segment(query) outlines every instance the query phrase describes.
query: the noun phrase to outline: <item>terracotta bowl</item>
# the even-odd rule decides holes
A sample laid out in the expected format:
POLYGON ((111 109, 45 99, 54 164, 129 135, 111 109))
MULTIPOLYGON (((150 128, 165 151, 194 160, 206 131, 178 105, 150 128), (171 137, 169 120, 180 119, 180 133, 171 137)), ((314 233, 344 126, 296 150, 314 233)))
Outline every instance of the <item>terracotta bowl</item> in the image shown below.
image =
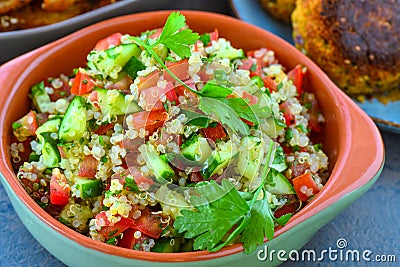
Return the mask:
MULTIPOLYGON (((183 253, 163 254, 135 251, 112 246, 92 240, 68 228, 50 216, 35 203, 23 189, 12 170, 9 151, 12 123, 27 112, 29 100, 27 95, 31 86, 48 76, 55 76, 61 73, 70 73, 71 69, 85 63, 86 55, 98 40, 117 31, 136 35, 145 30, 162 27, 168 15, 168 10, 124 16, 97 23, 15 59, 0 67, 0 83, 2 87, 0 93, 0 118, 1 140, 0 163, 1 179, 14 207, 22 221, 35 238, 53 255, 69 266, 112 266, 155 266, 182 263, 191 266, 215 266, 226 264, 242 266, 246 264, 277 265, 279 260, 260 262, 257 256, 263 257, 263 251, 257 251, 252 255, 245 255, 241 244, 231 245, 215 253, 204 251, 183 253)), ((212 31, 217 27, 221 36, 230 40, 234 46, 241 47, 246 50, 265 47, 275 50, 278 58, 282 64, 290 69, 299 63, 308 67, 308 73, 305 85, 316 94, 326 120, 320 139, 330 159, 331 176, 325 187, 312 202, 294 216, 285 227, 276 230, 276 238, 265 243, 269 250, 298 250, 309 241, 319 229, 365 192, 376 180, 381 172, 384 162, 384 149, 380 134, 372 120, 333 84, 323 72, 310 60, 287 42, 264 30, 241 21, 224 15, 194 11, 183 11, 191 28, 199 33, 212 31)), ((265 249, 264 245, 258 249, 265 249)))

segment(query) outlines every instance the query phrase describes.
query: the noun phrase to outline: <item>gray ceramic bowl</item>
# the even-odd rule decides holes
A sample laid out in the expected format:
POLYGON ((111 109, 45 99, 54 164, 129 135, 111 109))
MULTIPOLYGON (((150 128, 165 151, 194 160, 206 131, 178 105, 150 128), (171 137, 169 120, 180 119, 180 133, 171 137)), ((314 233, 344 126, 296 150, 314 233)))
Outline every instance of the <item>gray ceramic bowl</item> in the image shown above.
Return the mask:
POLYGON ((0 33, 0 64, 1 64, 15 57, 59 38, 75 31, 81 28, 102 20, 121 15, 143 11, 161 9, 166 7, 174 1, 171 0, 124 0, 93 10, 58 23, 48 25, 31 29, 7 32, 0 33))

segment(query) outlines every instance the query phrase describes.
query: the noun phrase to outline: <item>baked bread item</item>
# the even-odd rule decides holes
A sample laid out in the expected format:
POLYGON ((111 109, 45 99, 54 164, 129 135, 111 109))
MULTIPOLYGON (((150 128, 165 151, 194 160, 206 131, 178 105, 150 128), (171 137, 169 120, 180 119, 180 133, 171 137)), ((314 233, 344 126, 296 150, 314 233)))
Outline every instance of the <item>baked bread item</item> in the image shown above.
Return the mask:
POLYGON ((295 0, 260 0, 260 2, 263 8, 272 16, 277 19, 290 24, 290 20, 291 14, 295 6, 295 0))
POLYGON ((306 1, 298 0, 292 15, 293 38, 297 47, 305 53, 325 71, 328 75, 343 91, 352 96, 376 96, 383 101, 398 99, 400 95, 400 0, 310 0, 306 1))

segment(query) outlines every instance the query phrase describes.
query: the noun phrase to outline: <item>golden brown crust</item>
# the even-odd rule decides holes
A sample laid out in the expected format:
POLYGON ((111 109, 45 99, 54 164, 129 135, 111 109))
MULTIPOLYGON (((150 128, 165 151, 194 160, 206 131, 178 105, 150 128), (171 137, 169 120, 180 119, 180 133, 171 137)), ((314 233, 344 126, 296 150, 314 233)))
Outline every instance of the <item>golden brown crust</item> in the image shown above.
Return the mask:
POLYGON ((323 69, 334 82, 347 93, 351 95, 372 95, 393 90, 400 90, 400 48, 399 44, 400 34, 400 0, 371 0, 367 1, 345 0, 297 0, 295 9, 292 15, 293 37, 297 47, 304 52, 323 69))
POLYGON ((33 0, 0 0, 0 15, 5 14, 11 11, 15 10, 24 6, 33 0))

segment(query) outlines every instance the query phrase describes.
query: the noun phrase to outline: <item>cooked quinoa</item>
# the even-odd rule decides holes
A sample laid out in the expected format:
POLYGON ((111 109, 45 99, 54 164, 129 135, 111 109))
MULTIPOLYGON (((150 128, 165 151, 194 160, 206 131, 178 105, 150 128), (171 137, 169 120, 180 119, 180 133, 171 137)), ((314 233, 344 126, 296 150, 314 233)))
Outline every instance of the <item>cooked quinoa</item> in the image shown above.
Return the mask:
MULTIPOLYGON (((310 138, 311 132, 320 132, 324 119, 314 95, 299 83, 307 69, 301 65, 289 71, 277 61, 274 51, 267 48, 244 52, 213 32, 202 35, 212 39, 198 42, 191 46, 191 55, 185 60, 161 44, 157 49, 159 56, 174 74, 188 86, 190 90, 172 78, 143 48, 133 44, 131 35, 113 34, 117 42, 103 49, 98 45, 87 55, 88 65, 75 70, 70 76, 63 75, 47 79, 33 86, 31 91, 32 109, 28 114, 13 124, 14 141, 10 146, 10 153, 19 180, 35 201, 59 221, 82 234, 99 241, 136 250, 165 252, 163 245, 167 242, 174 252, 193 250, 193 238, 183 238, 174 227, 174 222, 187 210, 194 210, 192 199, 198 184, 228 180, 239 192, 250 192, 259 187, 264 178, 261 170, 266 166, 274 170, 275 183, 280 183, 284 190, 280 192, 272 182, 265 192, 269 204, 276 217, 297 212, 323 189, 328 177, 328 159, 320 144, 314 144, 310 138), (236 129, 220 118, 217 105, 214 112, 206 112, 198 93, 209 89, 210 80, 215 88, 230 88, 230 99, 244 99, 247 106, 266 113, 250 113, 260 120, 252 123, 251 116, 234 122, 243 128, 236 129), (129 48, 138 49, 134 61, 141 66, 132 74, 127 66, 132 63, 100 65, 112 52, 118 54, 129 48), (274 149, 273 161, 265 163, 271 143, 274 149), (306 184, 295 183, 307 176, 311 182, 306 184), (84 129, 74 126, 83 122, 84 129)), ((158 37, 152 31, 141 34, 141 39, 151 43, 158 37)), ((226 116, 235 116, 230 112, 226 116)))

